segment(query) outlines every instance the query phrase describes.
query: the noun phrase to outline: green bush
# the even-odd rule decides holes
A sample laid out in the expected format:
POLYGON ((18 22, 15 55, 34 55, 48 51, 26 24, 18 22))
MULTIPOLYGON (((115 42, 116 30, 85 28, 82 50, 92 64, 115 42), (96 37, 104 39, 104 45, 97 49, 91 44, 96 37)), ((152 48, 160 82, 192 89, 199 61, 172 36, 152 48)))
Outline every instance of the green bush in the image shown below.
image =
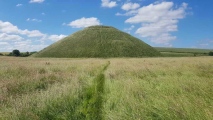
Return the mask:
POLYGON ((11 51, 8 55, 7 53, 7 56, 13 56, 12 52, 11 51))
POLYGON ((24 53, 21 53, 21 57, 26 57, 30 56, 30 53, 28 52, 24 53))
POLYGON ((209 56, 213 56, 213 51, 210 51, 209 54, 209 56))

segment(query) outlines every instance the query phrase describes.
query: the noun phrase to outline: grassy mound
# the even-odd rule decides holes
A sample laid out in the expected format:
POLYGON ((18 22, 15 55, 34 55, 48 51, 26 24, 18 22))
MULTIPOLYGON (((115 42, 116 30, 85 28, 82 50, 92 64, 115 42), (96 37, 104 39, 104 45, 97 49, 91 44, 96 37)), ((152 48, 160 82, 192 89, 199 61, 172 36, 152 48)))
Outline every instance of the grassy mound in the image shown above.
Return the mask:
POLYGON ((160 53, 156 50, 147 44, 140 40, 134 37, 115 28, 106 26, 91 26, 75 33, 55 43, 44 49, 35 55, 35 57, 51 57, 64 58, 93 57, 143 57, 160 56, 160 53))

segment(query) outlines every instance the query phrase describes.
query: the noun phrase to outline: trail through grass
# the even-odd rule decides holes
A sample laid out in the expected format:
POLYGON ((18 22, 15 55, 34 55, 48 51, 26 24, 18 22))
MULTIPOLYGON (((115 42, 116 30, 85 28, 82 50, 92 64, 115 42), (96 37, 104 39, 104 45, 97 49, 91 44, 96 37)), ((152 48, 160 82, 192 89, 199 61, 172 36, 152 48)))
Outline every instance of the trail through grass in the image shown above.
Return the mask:
POLYGON ((86 115, 86 119, 93 120, 102 120, 103 118, 102 108, 103 108, 104 91, 105 79, 104 71, 106 70, 110 63, 109 60, 108 62, 96 77, 93 81, 93 84, 87 88, 85 90, 85 98, 83 102, 83 107, 84 109, 83 113, 86 115))
POLYGON ((86 119, 88 115, 83 113, 85 108, 83 104, 86 98, 86 94, 87 90, 93 83, 94 79, 100 79, 97 77, 104 68, 105 60, 89 59, 85 60, 59 59, 48 59, 16 58, 3 57, 0 60, 0 76, 1 74, 0 81, 1 81, 0 86, 0 119, 11 119, 9 120, 18 119, 39 119, 43 120, 66 119, 72 118, 77 120, 82 119, 86 119), (48 62, 50 64, 45 64, 48 62))
POLYGON ((103 119, 110 120, 142 120, 187 119, 197 119, 212 120, 213 118, 213 70, 213 61, 212 57, 200 57, 156 58, 137 58, 95 59, 51 59, 0 57, 0 120, 56 120, 60 119, 85 120, 99 120, 103 119))
MULTIPOLYGON (((91 82, 93 82, 89 85, 85 85, 85 83, 82 83, 81 88, 81 90, 77 92, 78 96, 67 96, 55 101, 51 101, 47 103, 45 109, 41 110, 42 111, 37 111, 37 117, 39 117, 39 119, 47 119, 51 120, 56 119, 64 119, 62 118, 68 119, 70 118, 78 120, 102 120, 103 118, 102 110, 103 106, 104 93, 104 89, 105 79, 104 72, 107 68, 109 66, 110 62, 107 63, 107 64, 103 66, 96 76, 91 82)), ((25 115, 21 115, 22 117, 25 115)))

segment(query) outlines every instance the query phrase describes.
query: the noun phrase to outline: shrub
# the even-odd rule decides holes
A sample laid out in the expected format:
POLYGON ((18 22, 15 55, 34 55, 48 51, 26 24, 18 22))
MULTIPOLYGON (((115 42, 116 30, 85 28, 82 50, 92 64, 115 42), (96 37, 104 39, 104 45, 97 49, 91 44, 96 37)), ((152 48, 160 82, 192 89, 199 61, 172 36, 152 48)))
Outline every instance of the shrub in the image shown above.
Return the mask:
POLYGON ((213 51, 210 51, 209 54, 209 56, 213 56, 213 51))
POLYGON ((30 56, 30 53, 28 52, 24 53, 21 53, 21 57, 26 57, 30 56))
POLYGON ((13 53, 11 51, 8 55, 7 53, 7 56, 13 56, 13 53))

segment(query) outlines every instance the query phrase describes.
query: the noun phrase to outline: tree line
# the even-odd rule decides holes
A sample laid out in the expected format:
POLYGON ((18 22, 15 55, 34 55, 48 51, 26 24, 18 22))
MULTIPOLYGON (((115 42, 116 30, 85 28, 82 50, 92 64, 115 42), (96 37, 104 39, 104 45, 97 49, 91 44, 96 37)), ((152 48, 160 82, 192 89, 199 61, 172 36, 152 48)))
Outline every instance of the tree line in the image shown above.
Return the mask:
MULTIPOLYGON (((36 51, 34 52, 28 52, 22 53, 18 50, 16 49, 14 50, 5 56, 10 56, 23 57, 27 57, 35 53, 36 53, 36 51)), ((210 56, 213 56, 213 51, 211 51, 207 54, 210 56)), ((0 56, 4 56, 4 54, 0 53, 0 56)))
MULTIPOLYGON (((22 53, 18 50, 16 49, 14 50, 8 54, 5 55, 5 56, 10 56, 23 57, 27 57, 37 52, 22 52, 22 53)), ((5 54, 0 53, 0 56, 4 56, 4 55, 5 54)))

